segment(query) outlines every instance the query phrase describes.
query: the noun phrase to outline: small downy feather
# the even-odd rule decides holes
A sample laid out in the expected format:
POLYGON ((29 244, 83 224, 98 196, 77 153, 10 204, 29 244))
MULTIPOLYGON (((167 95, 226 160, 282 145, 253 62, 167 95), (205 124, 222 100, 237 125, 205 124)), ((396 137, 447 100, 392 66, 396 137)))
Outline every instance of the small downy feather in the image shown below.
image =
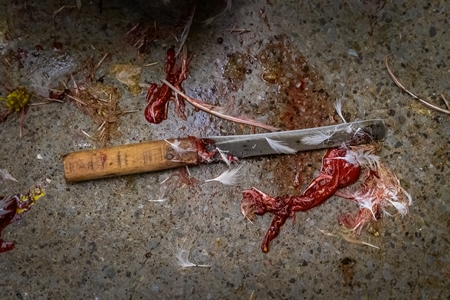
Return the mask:
POLYGON ((356 152, 350 150, 346 152, 345 156, 340 157, 328 158, 327 159, 333 160, 340 159, 344 160, 349 163, 356 166, 362 164, 358 161, 356 152))
POLYGON ((406 204, 409 206, 411 206, 413 202, 411 194, 405 190, 405 189, 400 186, 401 191, 402 191, 407 199, 408 203, 406 204))
POLYGON ((162 203, 160 202, 165 202, 169 199, 163 196, 165 195, 162 196, 157 199, 149 199, 146 201, 151 202, 157 202, 162 203))
POLYGON ((12 176, 10 174, 6 169, 0 169, 0 181, 10 180, 13 181, 17 182, 19 181, 12 176))
POLYGON ((13 210, 5 210, 5 206, 6 207, 10 205, 12 201, 15 201, 15 195, 11 196, 7 196, 0 200, 0 216, 10 213, 13 210))
POLYGON ((163 140, 168 143, 176 153, 181 154, 191 151, 194 151, 190 149, 185 149, 180 146, 180 141, 176 139, 173 143, 172 143, 166 139, 163 140))
POLYGON ((205 182, 217 181, 225 185, 236 185, 240 182, 241 176, 239 173, 243 165, 239 165, 241 166, 227 170, 217 177, 212 179, 206 180, 205 182))
MULTIPOLYGON (((171 175, 169 176, 160 182, 160 195, 158 198, 154 199, 147 199, 148 202, 156 202, 161 203, 166 201, 169 199, 166 195, 170 185, 171 185, 171 180, 173 180, 173 175, 171 175)), ((171 143, 169 142, 168 142, 169 144, 171 143)))
POLYGON ((226 7, 218 14, 203 21, 204 26, 209 25, 215 21, 216 21, 220 19, 225 16, 227 12, 231 9, 232 4, 232 0, 226 0, 226 7))
POLYGON ((294 154, 298 152, 295 149, 291 148, 283 143, 283 142, 278 141, 265 137, 266 140, 271 148, 279 153, 290 154, 294 154))
POLYGON ((359 197, 354 196, 357 201, 360 208, 361 209, 366 209, 370 211, 372 215, 374 220, 377 221, 377 219, 374 212, 374 205, 376 204, 373 202, 377 200, 369 193, 367 193, 363 195, 359 195, 359 197))
POLYGON ((342 119, 344 123, 348 123, 347 122, 343 116, 342 111, 342 104, 341 100, 336 100, 336 102, 334 104, 335 109, 340 118, 342 119))
POLYGON ((231 168, 231 162, 228 158, 225 151, 221 150, 220 148, 216 147, 216 149, 221 157, 222 161, 226 163, 229 168, 231 168))
POLYGON ((312 145, 317 145, 322 143, 329 139, 333 136, 333 133, 327 133, 320 131, 319 132, 312 135, 308 136, 302 138, 301 141, 303 144, 312 145))
POLYGON ((390 199, 387 199, 391 205, 397 209, 398 213, 403 217, 407 215, 408 213, 408 207, 407 203, 402 202, 394 201, 390 199))
POLYGON ((41 97, 45 99, 49 98, 50 90, 50 86, 51 80, 45 76, 45 75, 40 72, 35 72, 31 77, 31 86, 36 95, 41 97))
POLYGON ((161 194, 160 195, 157 199, 147 199, 148 202, 156 202, 160 203, 165 202, 170 198, 166 197, 167 191, 167 187, 163 185, 161 185, 160 190, 161 194))
POLYGON ((366 152, 361 149, 356 150, 358 151, 351 151, 354 153, 357 160, 361 165, 364 165, 369 167, 372 169, 379 169, 380 167, 380 157, 376 155, 369 152, 366 152))
POLYGON ((173 251, 176 258, 177 259, 177 263, 182 269, 190 267, 202 267, 206 268, 210 267, 210 265, 202 264, 195 264, 190 261, 189 258, 190 251, 189 250, 184 248, 184 243, 186 242, 186 238, 184 238, 181 244, 181 245, 176 244, 175 247, 171 247, 172 252, 173 251))

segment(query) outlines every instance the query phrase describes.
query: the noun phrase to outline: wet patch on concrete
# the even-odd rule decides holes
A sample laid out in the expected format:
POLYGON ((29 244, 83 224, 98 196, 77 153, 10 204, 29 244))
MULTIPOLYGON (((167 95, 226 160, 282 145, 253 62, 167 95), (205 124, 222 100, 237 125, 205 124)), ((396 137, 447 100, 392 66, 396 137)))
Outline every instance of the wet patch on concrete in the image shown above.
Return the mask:
MULTIPOLYGON (((262 78, 268 87, 267 99, 277 99, 271 101, 269 109, 275 112, 272 122, 281 128, 288 130, 319 127, 333 124, 335 114, 332 100, 326 90, 326 86, 320 73, 310 64, 306 60, 304 56, 300 53, 286 36, 280 35, 258 43, 261 50, 256 54, 257 60, 263 69, 262 78)), ((321 160, 322 152, 306 152, 291 156, 272 157, 264 167, 263 173, 274 169, 274 181, 278 187, 280 193, 299 193, 302 186, 306 185, 313 177, 313 174, 321 160)))

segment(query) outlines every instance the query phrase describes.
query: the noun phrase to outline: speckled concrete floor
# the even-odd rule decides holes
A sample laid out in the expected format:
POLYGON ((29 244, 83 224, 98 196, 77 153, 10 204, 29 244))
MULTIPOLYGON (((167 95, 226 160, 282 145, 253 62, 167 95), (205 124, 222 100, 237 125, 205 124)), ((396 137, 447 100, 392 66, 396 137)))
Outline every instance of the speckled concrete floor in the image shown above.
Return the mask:
MULTIPOLYGON (((442 1, 390 1, 380 10, 380 1, 325 1, 237 0, 225 17, 209 26, 201 26, 202 10, 194 21, 187 43, 192 55, 190 75, 183 85, 188 93, 222 105, 231 103, 234 110, 277 126, 307 127, 333 123, 333 100, 342 98, 344 114, 349 120, 384 118, 390 130, 379 155, 397 174, 402 184, 413 196, 414 202, 408 217, 383 218, 379 238, 363 231, 360 239, 379 246, 379 250, 324 234, 320 231, 340 233, 337 217, 345 211, 357 211, 349 201, 333 198, 320 207, 298 215, 295 224, 287 223, 267 254, 261 253, 260 242, 272 218, 268 214, 252 224, 243 219, 239 209, 242 190, 256 185, 273 194, 295 193, 293 181, 297 173, 304 187, 320 166, 321 151, 301 156, 249 159, 244 162, 245 179, 239 186, 229 187, 214 183, 178 187, 168 194, 169 200, 161 203, 146 201, 160 196, 159 183, 175 171, 166 171, 71 184, 64 181, 61 156, 72 151, 101 147, 80 132, 95 133, 97 126, 71 102, 31 106, 26 116, 23 139, 19 139, 19 119, 15 114, 0 126, 0 167, 8 169, 20 182, 7 182, 1 186, 3 194, 22 192, 39 179, 51 179, 46 194, 21 221, 10 226, 3 233, 4 239, 16 241, 16 249, 0 255, 1 274, 0 299, 248 299, 253 292, 255 299, 442 299, 450 297, 450 248, 448 234, 450 227, 449 149, 450 141, 450 120, 448 115, 431 111, 400 91, 388 76, 383 63, 386 54, 391 54, 391 67, 407 87, 442 107, 441 93, 450 97, 449 55, 450 3, 442 1), (304 103, 306 108, 290 115, 290 123, 282 118, 290 108, 286 91, 264 77, 270 69, 266 63, 273 55, 284 68, 270 65, 283 73, 301 60, 310 72, 312 84, 324 95, 304 103), (184 241, 192 262, 211 265, 207 268, 179 268, 173 250, 184 241), (243 33, 233 32, 232 28, 249 30, 243 33)), ((178 136, 250 133, 252 129, 220 120, 189 108, 184 122, 170 109, 168 121, 152 126, 144 120, 145 92, 134 97, 108 70, 117 63, 142 66, 140 82, 153 82, 163 77, 164 53, 168 46, 178 43, 170 36, 158 39, 143 55, 124 41, 125 32, 140 22, 145 25, 138 10, 130 5, 104 1, 101 14, 97 3, 83 2, 78 12, 75 1, 1 1, 1 94, 21 84, 31 90, 33 73, 40 71, 52 76, 54 88, 71 73, 82 84, 84 63, 90 57, 97 63, 105 53, 111 54, 96 71, 96 78, 121 91, 119 106, 124 110, 138 110, 120 118, 120 137, 112 140, 113 145, 178 136), (53 17, 62 4, 68 6, 53 17)), ((225 169, 222 164, 190 168, 192 176, 200 180, 212 178, 225 169)), ((32 104, 43 101, 34 96, 32 104)))

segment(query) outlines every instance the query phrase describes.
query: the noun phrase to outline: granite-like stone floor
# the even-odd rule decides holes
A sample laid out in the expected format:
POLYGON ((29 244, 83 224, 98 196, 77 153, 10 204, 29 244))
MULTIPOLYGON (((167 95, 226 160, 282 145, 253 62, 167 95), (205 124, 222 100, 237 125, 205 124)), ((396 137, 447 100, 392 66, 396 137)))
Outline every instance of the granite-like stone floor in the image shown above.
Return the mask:
MULTIPOLYGON (((332 106, 336 99, 342 99, 344 115, 348 120, 384 118, 388 126, 388 136, 384 142, 380 156, 396 173, 403 187, 410 192, 414 200, 408 216, 383 217, 378 238, 364 230, 358 238, 375 245, 381 249, 347 242, 338 234, 344 230, 336 222, 341 213, 358 211, 354 203, 334 197, 313 210, 298 214, 294 225, 289 219, 267 254, 261 253, 260 242, 271 221, 269 213, 252 223, 242 218, 239 206, 242 190, 255 186, 273 195, 298 193, 320 167, 323 151, 293 156, 256 158, 243 161, 244 178, 237 187, 201 182, 216 176, 227 168, 221 163, 188 168, 199 183, 184 185, 175 178, 167 190, 165 202, 148 202, 161 196, 160 183, 176 171, 172 170, 69 184, 64 180, 62 156, 69 152, 103 146, 82 133, 95 134, 98 126, 77 108, 74 101, 30 106, 24 123, 23 138, 19 138, 20 115, 14 113, 0 127, 0 168, 6 168, 19 182, 0 183, 2 195, 24 192, 37 180, 49 179, 46 195, 22 219, 4 230, 3 239, 16 241, 15 249, 0 255, 1 274, 0 299, 250 299, 315 299, 446 299, 450 297, 450 189, 449 174, 450 152, 450 116, 431 110, 414 100, 393 84, 384 67, 384 57, 390 53, 390 66, 403 83, 414 92, 445 109, 440 93, 450 98, 449 54, 450 4, 445 1, 381 1, 326 1, 236 0, 224 17, 206 26, 200 22, 217 12, 219 5, 199 4, 186 44, 192 56, 189 78, 182 84, 187 93, 284 129, 312 127, 340 122, 332 106), (187 250, 192 263, 211 265, 207 268, 195 267, 180 269, 174 253, 177 246, 187 250), (309 91, 299 94, 287 81, 300 79, 311 86, 309 91)), ((202 136, 264 132, 221 120, 187 107, 187 120, 180 119, 171 107, 167 121, 154 126, 144 120, 145 88, 137 93, 118 81, 110 69, 117 64, 129 64, 141 67, 139 83, 155 82, 164 77, 164 55, 168 47, 180 45, 173 35, 161 33, 157 40, 139 51, 126 40, 126 33, 138 24, 144 28, 153 28, 154 22, 141 14, 141 10, 128 1, 82 1, 78 10, 76 1, 0 1, 0 92, 3 97, 19 85, 33 91, 33 79, 38 71, 51 78, 50 88, 59 88, 63 82, 74 91, 72 76, 82 89, 98 83, 119 89, 119 107, 124 111, 136 111, 120 116, 119 135, 111 140, 112 145, 191 135, 202 136), (93 74, 88 70, 108 54, 93 74)), ((33 96, 31 104, 43 103, 43 99, 33 96)))

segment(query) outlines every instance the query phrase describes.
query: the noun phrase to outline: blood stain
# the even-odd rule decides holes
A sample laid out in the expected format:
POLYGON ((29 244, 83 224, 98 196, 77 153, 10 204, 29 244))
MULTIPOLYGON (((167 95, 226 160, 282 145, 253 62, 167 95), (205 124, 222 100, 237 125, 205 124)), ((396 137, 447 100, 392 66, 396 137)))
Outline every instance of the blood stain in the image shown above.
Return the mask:
MULTIPOLYGON (((271 38, 257 55, 257 60, 262 64, 263 70, 262 78, 270 88, 268 98, 276 99, 270 109, 275 113, 274 119, 271 123, 278 127, 289 130, 318 127, 332 124, 331 117, 334 113, 333 104, 317 71, 309 65, 305 58, 291 43, 284 35, 271 38)), ((313 177, 314 166, 320 163, 323 153, 319 151, 313 151, 286 156, 280 156, 270 160, 264 167, 264 173, 276 168, 274 180, 283 193, 299 192, 298 186, 305 184, 313 177)))

